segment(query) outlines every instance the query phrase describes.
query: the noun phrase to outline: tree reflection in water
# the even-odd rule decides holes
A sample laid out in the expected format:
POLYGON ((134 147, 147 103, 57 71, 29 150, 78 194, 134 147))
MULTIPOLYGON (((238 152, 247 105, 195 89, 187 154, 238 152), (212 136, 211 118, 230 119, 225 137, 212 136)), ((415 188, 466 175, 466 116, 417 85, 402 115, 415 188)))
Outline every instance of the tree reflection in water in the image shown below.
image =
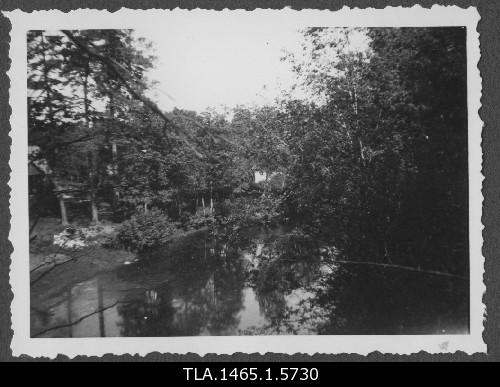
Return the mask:
POLYGON ((141 279, 146 275, 148 281, 159 282, 159 286, 143 292, 137 297, 131 297, 118 308, 123 317, 122 326, 123 336, 178 336, 230 334, 239 325, 238 314, 243 305, 243 290, 245 278, 244 262, 235 249, 230 248, 227 244, 208 239, 201 232, 196 237, 178 242, 173 248, 157 252, 156 256, 139 270, 141 279))
POLYGON ((336 249, 300 232, 264 229, 242 229, 235 233, 218 232, 210 233, 200 232, 189 234, 134 265, 124 266, 116 272, 105 274, 74 286, 72 290, 55 296, 50 302, 55 306, 48 311, 35 315, 39 331, 61 324, 69 327, 48 332, 49 336, 157 336, 317 334, 404 334, 463 333, 468 331, 468 281, 396 269, 334 263, 341 257, 336 249), (116 308, 88 318, 77 325, 67 325, 98 307, 116 304, 116 308))
POLYGON ((260 334, 309 334, 316 333, 317 326, 324 317, 324 310, 312 302, 317 292, 323 287, 324 264, 320 254, 320 249, 312 239, 298 233, 290 233, 282 235, 262 252, 258 272, 255 278, 256 293, 258 297, 260 306, 268 321, 266 326, 247 331, 247 333, 260 334))
POLYGON ((463 280, 395 269, 353 265, 338 265, 333 262, 339 253, 335 249, 316 242, 314 238, 292 233, 282 237, 263 253, 256 281, 256 290, 261 307, 269 322, 267 326, 246 331, 247 333, 262 334, 420 334, 463 333, 468 330, 468 283, 463 280))
POLYGON ((339 253, 333 248, 317 242, 315 238, 296 232, 285 233, 267 230, 250 230, 239 237, 226 238, 226 234, 208 235, 200 232, 180 240, 165 250, 158 251, 152 259, 123 274, 128 281, 144 283, 144 291, 131 293, 119 307, 123 336, 170 336, 256 334, 395 334, 462 333, 467 330, 467 284, 458 280, 392 269, 344 265, 337 266, 334 262, 339 253), (258 311, 249 306, 246 310, 244 293, 250 288, 258 303, 258 311), (242 313, 260 313, 246 320, 256 321, 255 325, 245 326, 241 324, 242 313))
POLYGON ((344 270, 334 279, 329 279, 327 285, 317 297, 315 301, 331 311, 330 317, 319 329, 319 333, 326 334, 444 334, 467 333, 468 329, 468 282, 460 279, 446 278, 419 273, 368 267, 356 267, 355 270, 344 270))

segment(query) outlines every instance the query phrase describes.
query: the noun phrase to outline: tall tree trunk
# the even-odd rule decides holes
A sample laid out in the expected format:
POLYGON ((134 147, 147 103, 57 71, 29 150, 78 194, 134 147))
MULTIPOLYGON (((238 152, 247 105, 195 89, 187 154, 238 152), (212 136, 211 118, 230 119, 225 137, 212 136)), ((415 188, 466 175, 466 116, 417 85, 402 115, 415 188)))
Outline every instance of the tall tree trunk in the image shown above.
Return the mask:
POLYGON ((66 226, 68 225, 68 221, 66 207, 63 195, 61 194, 58 195, 59 201, 60 211, 61 217, 61 221, 62 225, 66 226))
POLYGON ((113 171, 116 175, 117 173, 117 146, 116 141, 112 140, 111 149, 112 147, 112 153, 113 171))
POLYGON ((45 94, 46 99, 45 99, 49 114, 48 115, 49 122, 53 120, 53 115, 51 91, 51 86, 50 88, 48 73, 49 75, 49 69, 47 63, 46 53, 47 47, 43 32, 42 31, 41 37, 43 49, 42 59, 43 63, 44 88, 45 94))
POLYGON ((95 195, 92 195, 91 198, 91 203, 92 219, 92 223, 97 224, 99 223, 98 207, 96 203, 96 199, 95 195))
MULTIPOLYGON (((97 189, 96 184, 96 168, 95 151, 90 150, 87 155, 89 172, 88 177, 89 192, 91 209, 91 221, 96 224, 100 222, 99 221, 96 193, 97 189)), ((84 100, 84 113, 85 119, 89 133, 91 130, 91 125, 89 113, 88 86, 88 81, 90 73, 90 59, 88 59, 86 64, 85 75, 83 84, 84 100)))
POLYGON ((212 183, 210 183, 210 215, 213 215, 213 194, 212 183))
POLYGON ((90 195, 91 213, 91 217, 92 223, 99 224, 98 208, 97 204, 96 191, 97 191, 95 181, 95 165, 94 154, 91 150, 88 153, 89 177, 89 187, 90 195))
POLYGON ((117 144, 115 140, 114 133, 115 106, 114 100, 114 90, 111 90, 109 94, 110 103, 109 104, 110 126, 110 130, 106 130, 107 143, 111 148, 111 170, 112 176, 111 178, 113 186, 112 189, 113 192, 112 203, 113 210, 115 211, 118 204, 119 197, 119 193, 116 187, 118 178, 117 153, 117 144))

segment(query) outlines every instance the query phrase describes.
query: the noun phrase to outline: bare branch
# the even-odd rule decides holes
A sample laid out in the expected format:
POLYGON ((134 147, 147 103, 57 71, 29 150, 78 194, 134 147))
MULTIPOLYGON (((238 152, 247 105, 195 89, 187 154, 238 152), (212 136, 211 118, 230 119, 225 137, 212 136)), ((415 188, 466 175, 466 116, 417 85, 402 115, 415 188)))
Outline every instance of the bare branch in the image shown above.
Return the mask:
MULTIPOLYGON (((380 267, 384 268, 404 270, 409 271, 426 274, 441 276, 463 280, 468 280, 468 277, 455 274, 447 272, 443 272, 434 270, 429 270, 423 269, 416 267, 408 266, 393 264, 388 264, 376 262, 366 261, 343 260, 333 259, 329 263, 333 265, 338 264, 345 264, 364 265, 380 267)), ((292 259, 280 259, 281 262, 293 263, 297 261, 292 259)))
POLYGON ((30 236, 36 226, 41 217, 40 215, 37 215, 33 223, 30 227, 29 232, 29 234, 30 236))
MULTIPOLYGON (((72 262, 76 260, 78 258, 74 257, 73 258, 69 258, 69 259, 59 263, 56 263, 37 277, 37 278, 30 282, 30 286, 34 285, 51 272, 57 267, 59 267, 68 263, 68 262, 72 262)), ((34 269, 38 269, 46 265, 42 264, 36 268, 34 269)))
MULTIPOLYGON (((42 263, 29 271, 32 273, 40 269, 45 266, 52 264, 53 265, 37 277, 37 278, 30 282, 30 286, 32 286, 38 282, 56 268, 64 265, 70 262, 73 262, 86 255, 92 250, 90 249, 84 249, 80 254, 76 254, 67 259, 61 262, 46 262, 42 263)), ((58 251, 62 250, 61 246, 58 251)), ((54 255, 58 254, 56 252, 54 255)))
POLYGON ((41 331, 31 336, 32 337, 38 337, 48 332, 55 330, 72 326, 77 324, 89 317, 102 312, 115 306, 121 302, 117 301, 116 302, 108 306, 101 308, 83 316, 76 320, 70 323, 54 326, 41 331))
POLYGON ((131 84, 130 76, 126 77, 123 73, 128 74, 128 70, 112 58, 103 55, 93 48, 87 45, 67 30, 61 31, 69 38, 72 43, 91 57, 96 59, 105 65, 110 73, 120 80, 129 93, 136 99, 140 101, 154 113, 160 116, 169 126, 175 133, 180 140, 184 142, 197 157, 201 158, 205 157, 201 153, 197 151, 185 133, 171 121, 169 117, 159 108, 157 104, 148 98, 139 90, 131 84))
POLYGON ((400 269, 404 270, 433 275, 442 276, 464 280, 468 279, 467 277, 446 272, 437 271, 433 270, 428 270, 422 269, 415 267, 399 265, 391 264, 387 264, 375 262, 365 261, 356 261, 338 260, 336 259, 332 261, 333 263, 350 264, 366 265, 375 266, 386 268, 400 269))

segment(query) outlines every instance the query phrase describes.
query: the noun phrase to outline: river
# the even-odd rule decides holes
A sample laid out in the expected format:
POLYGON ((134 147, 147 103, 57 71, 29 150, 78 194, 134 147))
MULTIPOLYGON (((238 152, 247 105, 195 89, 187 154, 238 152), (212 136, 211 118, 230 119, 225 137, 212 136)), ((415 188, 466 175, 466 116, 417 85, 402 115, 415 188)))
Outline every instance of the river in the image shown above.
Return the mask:
POLYGON ((357 265, 344 265, 333 262, 338 253, 333 247, 319 244, 283 229, 255 228, 240 232, 237 238, 201 231, 189 234, 146 258, 97 275, 83 282, 76 283, 47 300, 47 309, 32 314, 32 334, 38 337, 87 337, 136 336, 147 337, 213 335, 341 334, 454 334, 468 332, 468 283, 464 280, 396 269, 357 265))

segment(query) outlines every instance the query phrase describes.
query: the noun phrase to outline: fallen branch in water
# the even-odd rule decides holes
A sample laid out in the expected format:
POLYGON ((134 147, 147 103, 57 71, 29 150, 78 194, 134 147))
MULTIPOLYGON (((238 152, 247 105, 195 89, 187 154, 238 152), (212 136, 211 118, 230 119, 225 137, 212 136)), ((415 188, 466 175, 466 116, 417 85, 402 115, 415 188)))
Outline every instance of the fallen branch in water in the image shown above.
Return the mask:
POLYGON ((101 308, 81 317, 78 319, 70 323, 58 325, 41 331, 31 336, 32 337, 38 337, 50 331, 51 331, 68 327, 75 325, 79 323, 85 319, 94 315, 102 312, 115 306, 121 302, 117 301, 116 302, 110 305, 103 308, 101 308))
POLYGON ((30 227, 29 232, 29 240, 30 242, 34 240, 37 236, 36 234, 33 236, 31 236, 31 234, 39 221, 41 217, 40 214, 39 216, 38 214, 33 223, 30 227))
POLYGON ((86 255, 92 250, 84 250, 79 254, 75 255, 61 262, 44 262, 41 264, 30 270, 30 274, 40 269, 45 266, 52 264, 52 266, 45 271, 37 277, 37 278, 30 282, 30 286, 34 285, 35 284, 48 274, 54 270, 54 269, 63 265, 70 262, 73 262, 86 255))
POLYGON ((399 265, 374 262, 366 261, 357 261, 337 260, 333 260, 332 263, 350 264, 367 265, 375 266, 379 267, 388 268, 398 269, 433 275, 443 276, 465 280, 468 280, 468 277, 463 276, 450 273, 432 270, 427 270, 415 267, 399 265))
POLYGON ((61 246, 59 246, 56 251, 51 254, 52 256, 52 260, 50 261, 45 261, 31 269, 30 268, 30 273, 32 273, 40 269, 45 266, 47 266, 51 264, 54 264, 56 259, 57 255, 63 251, 63 247, 61 246))
POLYGON ((76 260, 78 258, 74 257, 59 263, 56 263, 37 277, 37 278, 30 282, 30 286, 32 286, 38 282, 44 277, 51 272, 57 267, 59 267, 69 262, 72 262, 76 260))

